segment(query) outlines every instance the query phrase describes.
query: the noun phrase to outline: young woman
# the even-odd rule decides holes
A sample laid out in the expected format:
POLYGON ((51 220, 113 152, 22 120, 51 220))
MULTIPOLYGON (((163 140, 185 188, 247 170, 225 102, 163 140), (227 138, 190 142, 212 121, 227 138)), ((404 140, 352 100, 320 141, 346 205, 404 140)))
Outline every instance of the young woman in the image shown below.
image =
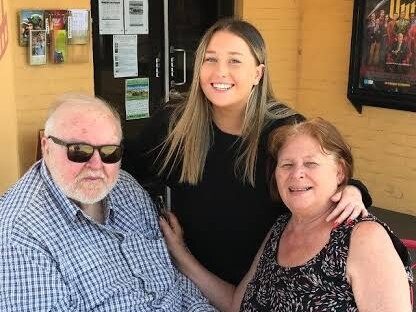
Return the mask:
MULTIPOLYGON (((271 87, 264 40, 256 28, 247 22, 233 19, 218 20, 203 37, 196 52, 193 79, 188 96, 177 103, 169 105, 152 116, 145 127, 138 135, 134 142, 129 142, 122 166, 146 186, 146 181, 156 177, 172 189, 172 208, 183 226, 187 246, 203 266, 226 281, 237 285, 248 269, 264 237, 276 218, 287 210, 284 205, 271 201, 266 179, 266 161, 267 139, 271 130, 304 118, 289 108, 275 101, 271 87)), ((366 213, 362 198, 367 206, 371 205, 371 199, 365 187, 357 181, 352 181, 362 192, 352 185, 332 197, 339 204, 327 220, 334 226, 347 219, 355 219, 361 212, 366 213)))

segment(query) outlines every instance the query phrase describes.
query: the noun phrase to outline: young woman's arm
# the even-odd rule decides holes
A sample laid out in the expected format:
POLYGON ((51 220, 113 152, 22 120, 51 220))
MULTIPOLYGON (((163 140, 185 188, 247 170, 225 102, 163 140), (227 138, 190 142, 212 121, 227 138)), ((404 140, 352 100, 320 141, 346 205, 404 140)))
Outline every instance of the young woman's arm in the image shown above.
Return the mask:
POLYGON ((340 191, 335 194, 331 199, 336 205, 335 209, 331 213, 326 219, 329 222, 333 220, 334 227, 344 222, 355 219, 360 215, 365 218, 368 214, 366 207, 372 204, 371 198, 365 186, 361 182, 357 180, 350 180, 355 181, 354 184, 350 184, 346 186, 340 191), (358 185, 362 185, 359 189, 358 185))
POLYGON ((349 254, 347 260, 347 277, 351 285, 357 305, 359 311, 374 312, 411 312, 410 295, 409 286, 405 270, 402 262, 392 243, 391 239, 386 231, 378 222, 366 221, 356 225, 351 235, 349 254))
POLYGON ((160 219, 160 225, 163 232, 169 250, 179 270, 194 282, 202 292, 216 308, 224 312, 238 311, 248 283, 249 283, 254 275, 259 259, 263 251, 265 243, 269 237, 269 233, 261 246, 249 270, 243 279, 237 287, 221 279, 209 271, 199 263, 197 259, 189 252, 184 243, 181 227, 177 219, 172 213, 168 213, 167 217, 168 221, 163 218, 160 219))

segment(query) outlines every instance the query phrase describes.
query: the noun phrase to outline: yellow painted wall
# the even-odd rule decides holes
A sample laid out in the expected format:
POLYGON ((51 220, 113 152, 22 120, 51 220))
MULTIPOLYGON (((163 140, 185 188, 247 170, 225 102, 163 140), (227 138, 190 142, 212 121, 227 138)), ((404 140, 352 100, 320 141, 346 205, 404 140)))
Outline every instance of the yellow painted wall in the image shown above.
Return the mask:
MULTIPOLYGON (((318 1, 310 0, 277 1, 273 0, 236 0, 236 7, 238 14, 256 25, 265 37, 268 48, 272 82, 278 97, 307 116, 322 116, 335 123, 349 140, 356 159, 356 177, 362 180, 369 187, 376 206, 406 213, 416 215, 416 114, 402 111, 365 107, 362 115, 358 114, 346 98, 353 0, 339 1, 322 0, 318 1)), ((17 13, 19 9, 28 8, 56 9, 61 8, 89 8, 89 1, 83 0, 68 1, 36 0, 36 7, 33 0, 4 1, 8 20, 10 39, 7 52, 0 62, 0 71, 2 79, 0 86, 1 114, 0 130, 8 136, 0 135, 0 146, 7 146, 8 157, 0 163, 0 193, 16 179, 18 169, 22 174, 34 161, 38 128, 42 128, 49 102, 57 95, 69 90, 82 90, 93 94, 93 68, 91 46, 88 51, 88 63, 55 65, 32 67, 27 65, 25 48, 17 46, 17 13)))
POLYGON ((0 148, 2 156, 0 163, 0 194, 7 190, 17 179, 19 174, 19 170, 17 146, 17 128, 16 109, 14 101, 14 94, 13 90, 14 78, 13 58, 14 48, 10 40, 12 24, 9 13, 7 0, 0 0, 0 56, 0 68, 1 77, 0 90, 0 148))
POLYGON ((299 1, 263 0, 236 0, 236 11, 237 15, 254 24, 260 31, 265 39, 268 53, 268 57, 272 83, 277 97, 283 102, 290 103, 292 107, 295 107, 297 100, 297 74, 299 30, 300 28, 299 1))
POLYGON ((352 21, 353 0, 340 1, 324 0, 281 1, 271 0, 238 0, 236 7, 241 16, 257 25, 265 37, 271 62, 273 85, 279 97, 285 100, 293 107, 306 116, 321 116, 333 122, 347 138, 352 147, 356 162, 355 176, 367 185, 373 197, 375 206, 416 216, 416 113, 365 106, 362 115, 357 113, 346 97, 348 77, 349 56, 352 21))
POLYGON ((27 61, 28 55, 27 47, 19 47, 18 42, 18 11, 22 9, 60 9, 81 8, 90 9, 90 0, 63 0, 59 1, 53 0, 8 0, 11 31, 10 45, 14 52, 13 68, 14 72, 13 87, 17 120, 17 128, 20 175, 25 172, 35 160, 38 130, 42 128, 46 117, 49 105, 56 96, 69 91, 82 91, 93 95, 93 74, 92 43, 85 47, 75 47, 69 46, 68 56, 78 53, 83 56, 83 62, 76 62, 72 60, 65 64, 50 64, 39 66, 30 66, 27 61))
POLYGON ((409 214, 416 215, 416 113, 365 106, 361 115, 356 112, 346 97, 348 75, 350 43, 352 23, 353 1, 337 1, 335 6, 332 0, 320 0, 318 6, 316 1, 310 0, 303 0, 301 8, 302 23, 301 28, 300 48, 302 52, 299 63, 298 103, 297 108, 308 116, 323 116, 335 123, 347 137, 352 147, 356 162, 356 176, 366 183, 372 193, 375 206, 393 210, 409 214))

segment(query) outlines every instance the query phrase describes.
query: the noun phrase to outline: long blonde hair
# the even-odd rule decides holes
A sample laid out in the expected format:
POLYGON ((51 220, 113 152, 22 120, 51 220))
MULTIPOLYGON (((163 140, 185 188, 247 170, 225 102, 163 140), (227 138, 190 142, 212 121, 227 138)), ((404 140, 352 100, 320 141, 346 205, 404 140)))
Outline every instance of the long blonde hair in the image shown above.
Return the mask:
MULTIPOLYGON (((174 110, 169 125, 169 132, 162 149, 161 153, 164 157, 159 173, 161 173, 169 168, 170 172, 174 166, 181 166, 180 182, 195 185, 202 179, 206 158, 213 139, 211 104, 204 94, 200 86, 200 71, 208 44, 215 33, 219 31, 227 31, 243 39, 249 47, 257 65, 264 64, 263 74, 258 84, 254 86, 248 100, 246 107, 239 150, 235 163, 235 174, 241 177, 243 182, 248 182, 254 187, 258 144, 263 127, 268 116, 274 118, 276 112, 268 114, 270 107, 276 104, 270 82, 266 53, 265 42, 258 30, 248 22, 236 19, 229 18, 220 20, 210 27, 201 40, 196 52, 193 74, 193 78, 188 95, 174 110)), ((287 115, 287 110, 281 115, 287 115)))

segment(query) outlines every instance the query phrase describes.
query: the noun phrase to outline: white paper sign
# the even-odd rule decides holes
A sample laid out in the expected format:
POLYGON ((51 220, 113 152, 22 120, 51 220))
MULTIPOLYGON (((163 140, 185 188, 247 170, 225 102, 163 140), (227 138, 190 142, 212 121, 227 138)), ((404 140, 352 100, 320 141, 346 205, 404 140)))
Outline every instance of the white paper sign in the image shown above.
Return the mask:
POLYGON ((131 77, 138 76, 138 70, 137 47, 137 35, 113 35, 113 54, 114 76, 115 78, 126 77, 131 77))
POLYGON ((108 34, 124 34, 124 28, 123 5, 123 0, 98 0, 99 8, 99 35, 108 34))
POLYGON ((131 79, 125 79, 125 96, 126 120, 131 120, 136 119, 145 118, 149 117, 149 78, 135 78, 131 79))
POLYGON ((124 0, 125 28, 125 34, 148 34, 148 0, 124 0))
POLYGON ((89 37, 89 11, 81 9, 71 9, 68 18, 68 36, 69 44, 84 44, 88 43, 89 37))

